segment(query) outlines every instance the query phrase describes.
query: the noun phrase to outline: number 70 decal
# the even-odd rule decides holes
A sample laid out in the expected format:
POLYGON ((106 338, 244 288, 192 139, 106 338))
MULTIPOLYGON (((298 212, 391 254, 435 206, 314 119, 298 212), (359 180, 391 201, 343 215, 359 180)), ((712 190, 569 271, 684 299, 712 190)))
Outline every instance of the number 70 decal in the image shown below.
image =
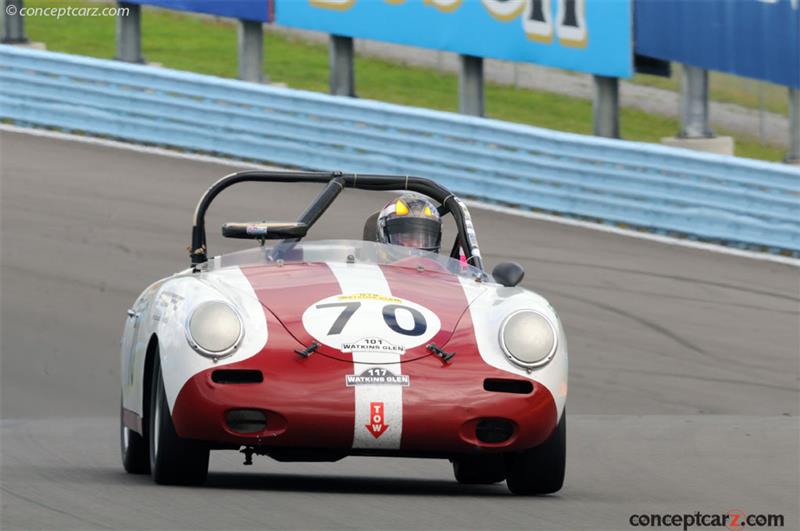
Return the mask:
MULTIPOLYGON (((385 323, 390 329, 399 334, 410 336, 419 336, 424 334, 427 329, 427 323, 423 314, 419 311, 411 307, 398 304, 385 304, 382 308, 382 316, 385 323), (405 328, 398 323, 397 316, 401 310, 409 313, 412 319, 413 325, 409 328, 405 328)), ((362 305, 362 302, 336 302, 332 303, 318 304, 314 307, 318 309, 338 308, 342 308, 341 312, 335 320, 327 333, 328 336, 337 335, 341 333, 349 321, 362 305)))
POLYGON ((318 342, 336 349, 351 348, 353 343, 365 338, 377 338, 404 351, 429 341, 440 331, 442 324, 439 316, 428 308, 415 302, 393 296, 371 293, 352 293, 335 295, 316 301, 305 309, 302 315, 302 327, 318 342))

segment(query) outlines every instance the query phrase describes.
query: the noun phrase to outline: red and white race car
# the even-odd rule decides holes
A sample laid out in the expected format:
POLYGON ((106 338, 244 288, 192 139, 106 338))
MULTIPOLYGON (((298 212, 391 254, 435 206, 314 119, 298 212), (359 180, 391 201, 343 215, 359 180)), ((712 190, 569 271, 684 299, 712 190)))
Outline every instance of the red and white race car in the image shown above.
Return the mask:
POLYGON ((505 480, 513 494, 553 493, 562 487, 565 465, 565 406, 567 391, 567 349, 563 328, 553 308, 541 296, 516 286, 524 276, 520 265, 500 263, 490 275, 484 272, 477 241, 467 207, 448 190, 427 179, 342 173, 249 171, 230 175, 215 183, 202 198, 195 213, 191 249, 192 267, 148 286, 129 311, 121 346, 122 371, 121 446, 123 466, 130 473, 149 473, 160 484, 201 484, 206 480, 210 450, 240 450, 249 464, 254 453, 283 461, 333 461, 352 455, 448 458, 460 483, 495 483, 505 480), (458 233, 450 256, 365 240, 301 241, 344 188, 413 191, 439 204, 440 215, 452 214, 458 233), (261 246, 208 259, 203 219, 212 200, 226 187, 243 181, 320 183, 326 186, 296 223, 227 223, 222 230, 227 237, 259 239, 261 246))

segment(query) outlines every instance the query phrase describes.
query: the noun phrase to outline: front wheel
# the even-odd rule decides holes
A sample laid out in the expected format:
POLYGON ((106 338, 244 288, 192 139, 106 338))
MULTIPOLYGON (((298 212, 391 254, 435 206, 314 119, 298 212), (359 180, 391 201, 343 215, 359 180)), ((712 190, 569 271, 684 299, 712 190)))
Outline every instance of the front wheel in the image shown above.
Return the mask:
POLYGON ((498 483, 506 479, 506 473, 502 454, 492 454, 494 455, 473 456, 458 458, 453 461, 453 469, 456 480, 461 484, 491 484, 498 483))
POLYGON ((152 477, 156 483, 170 485, 199 485, 205 482, 207 476, 209 459, 209 449, 200 443, 180 438, 175 430, 167 403, 161 370, 159 354, 156 349, 155 355, 151 393, 149 422, 150 452, 150 466, 152 477))
POLYGON ((531 495, 548 494, 556 492, 562 488, 565 474, 566 452, 566 413, 564 412, 553 434, 541 445, 525 451, 506 455, 506 464, 507 484, 510 491, 518 495, 531 495))

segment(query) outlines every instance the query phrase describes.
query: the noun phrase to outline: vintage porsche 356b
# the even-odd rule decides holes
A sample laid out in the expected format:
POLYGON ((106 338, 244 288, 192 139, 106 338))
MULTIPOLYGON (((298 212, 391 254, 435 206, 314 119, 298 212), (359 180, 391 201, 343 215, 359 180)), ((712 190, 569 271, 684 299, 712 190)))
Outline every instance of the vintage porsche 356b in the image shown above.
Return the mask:
POLYGON ((196 208, 191 245, 191 267, 148 286, 129 310, 121 347, 122 369, 121 441, 123 466, 130 473, 150 473, 158 484, 202 484, 207 476, 210 450, 239 450, 248 464, 254 455, 266 455, 281 461, 334 461, 350 455, 427 457, 452 460, 456 479, 462 483, 496 483, 504 480, 515 494, 553 493, 562 487, 565 465, 565 406, 567 390, 567 348, 560 319, 545 298, 520 287, 523 269, 515 263, 497 264, 491 275, 485 272, 469 212, 463 202, 443 187, 425 178, 320 172, 246 171, 222 178, 207 191, 196 208), (458 232, 449 255, 377 240, 376 215, 367 220, 364 240, 308 241, 307 234, 344 189, 414 192, 432 203, 436 216, 452 216, 458 232), (253 248, 208 258, 204 219, 212 200, 225 188, 244 181, 321 183, 325 188, 296 222, 226 223, 222 229, 224 237, 255 239, 253 248))

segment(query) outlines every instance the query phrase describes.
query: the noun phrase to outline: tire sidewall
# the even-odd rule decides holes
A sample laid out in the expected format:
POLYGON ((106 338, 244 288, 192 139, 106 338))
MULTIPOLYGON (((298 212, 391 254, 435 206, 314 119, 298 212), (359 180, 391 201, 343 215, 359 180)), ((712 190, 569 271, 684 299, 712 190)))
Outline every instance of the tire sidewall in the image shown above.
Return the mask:
POLYGON ((175 430, 167 402, 161 367, 159 352, 156 348, 150 394, 148 433, 150 442, 149 455, 151 475, 156 483, 172 485, 198 485, 203 483, 207 476, 209 457, 208 447, 196 441, 181 439, 175 430))
POLYGON ((453 469, 454 475, 457 481, 462 484, 492 484, 501 482, 506 479, 506 474, 504 462, 502 454, 490 454, 492 455, 462 457, 453 461, 453 469))
POLYGON ((525 451, 508 455, 506 459, 507 475, 507 485, 514 494, 523 495, 534 495, 551 494, 561 489, 564 483, 566 459, 566 411, 564 411, 560 420, 551 436, 540 445, 525 451))
POLYGON ((167 440, 171 427, 170 413, 167 405, 159 354, 156 349, 153 370, 153 378, 151 386, 149 421, 149 461, 153 478, 159 483, 169 475, 173 475, 165 469, 169 468, 166 457, 169 453, 170 442, 176 442, 167 440))

